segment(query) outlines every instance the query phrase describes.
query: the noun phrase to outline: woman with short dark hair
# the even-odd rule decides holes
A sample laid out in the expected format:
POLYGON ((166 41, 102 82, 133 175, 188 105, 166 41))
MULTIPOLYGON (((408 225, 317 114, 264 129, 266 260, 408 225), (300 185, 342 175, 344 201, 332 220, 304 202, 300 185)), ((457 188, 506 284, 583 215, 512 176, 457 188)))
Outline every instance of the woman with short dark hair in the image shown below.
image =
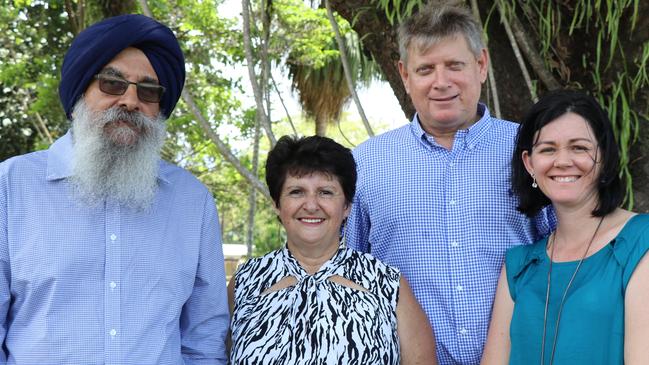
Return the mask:
POLYGON ((557 215, 557 228, 550 236, 528 246, 517 246, 507 251, 505 263, 499 282, 482 364, 649 364, 649 312, 645 307, 649 300, 649 258, 645 254, 649 249, 649 215, 638 214, 619 208, 623 198, 618 152, 611 124, 606 113, 592 97, 580 92, 564 90, 550 93, 539 100, 526 115, 519 129, 517 144, 512 161, 512 181, 514 190, 520 200, 519 210, 532 217, 549 203, 557 215))
POLYGON ((349 212, 355 191, 356 169, 351 151, 328 138, 317 136, 298 138, 283 136, 269 153, 266 165, 266 181, 280 221, 286 230, 287 242, 284 248, 247 261, 237 271, 229 286, 232 315, 231 329, 232 345, 229 361, 234 364, 436 364, 433 333, 425 315, 398 269, 383 263, 369 255, 346 248, 340 241, 342 226, 349 212))

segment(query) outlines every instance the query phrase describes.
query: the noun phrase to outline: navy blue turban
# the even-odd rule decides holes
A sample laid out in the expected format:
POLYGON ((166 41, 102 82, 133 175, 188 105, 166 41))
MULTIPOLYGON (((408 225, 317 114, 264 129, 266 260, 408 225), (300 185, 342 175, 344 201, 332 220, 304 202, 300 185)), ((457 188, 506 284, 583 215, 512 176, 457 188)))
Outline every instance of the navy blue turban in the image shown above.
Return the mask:
POLYGON ((119 53, 129 47, 134 47, 139 49, 146 55, 157 75, 160 84, 166 88, 160 103, 161 113, 167 117, 171 114, 180 96, 185 80, 185 68, 184 57, 177 40, 172 31, 164 25, 146 16, 137 14, 130 14, 108 18, 96 23, 82 31, 73 41, 64 59, 61 71, 61 80, 59 88, 59 96, 67 117, 71 120, 72 109, 95 76, 119 53))

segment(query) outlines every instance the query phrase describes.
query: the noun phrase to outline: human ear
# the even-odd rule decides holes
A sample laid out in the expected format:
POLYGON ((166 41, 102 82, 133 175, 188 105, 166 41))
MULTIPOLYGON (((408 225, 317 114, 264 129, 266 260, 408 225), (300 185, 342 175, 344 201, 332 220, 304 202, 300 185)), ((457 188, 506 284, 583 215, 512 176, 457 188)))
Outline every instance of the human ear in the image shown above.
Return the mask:
POLYGON ((524 165, 527 171, 530 175, 533 175, 533 170, 534 172, 531 156, 529 152, 530 151, 524 150, 522 153, 521 157, 524 165))
POLYGON ((480 55, 477 59, 477 61, 479 68, 480 80, 482 84, 486 81, 487 77, 489 58, 488 54, 486 49, 482 49, 480 53, 480 55))
POLYGON ((409 75, 407 68, 407 66, 402 60, 398 60, 398 69, 405 89, 408 94, 410 94, 409 91, 409 85, 408 81, 409 75))
POLYGON ((273 206, 272 207, 275 213, 276 213, 279 217, 280 213, 279 203, 273 203, 273 206))
POLYGON ((344 214, 344 218, 346 219, 350 213, 351 209, 351 203, 345 203, 344 214))

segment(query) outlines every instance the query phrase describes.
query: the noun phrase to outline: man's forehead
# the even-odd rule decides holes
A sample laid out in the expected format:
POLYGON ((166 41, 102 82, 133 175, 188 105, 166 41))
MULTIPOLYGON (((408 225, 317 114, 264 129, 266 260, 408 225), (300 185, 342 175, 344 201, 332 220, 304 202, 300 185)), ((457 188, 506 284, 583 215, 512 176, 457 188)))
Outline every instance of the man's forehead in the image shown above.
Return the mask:
MULTIPOLYGON (((126 79, 130 76, 128 72, 120 70, 118 67, 107 65, 100 71, 101 74, 114 76, 126 79)), ((157 78, 153 75, 148 76, 146 75, 142 75, 138 77, 138 81, 158 82, 157 78)))
POLYGON ((142 81, 142 80, 157 81, 158 79, 156 72, 147 56, 139 49, 132 47, 128 47, 119 53, 107 64, 102 69, 101 73, 107 73, 126 78, 133 78, 142 81))
POLYGON ((423 55, 429 52, 434 47, 442 43, 447 42, 452 45, 455 50, 463 50, 465 49, 470 52, 467 40, 462 33, 453 33, 445 36, 433 37, 419 36, 412 39, 410 46, 410 51, 419 55, 423 55))

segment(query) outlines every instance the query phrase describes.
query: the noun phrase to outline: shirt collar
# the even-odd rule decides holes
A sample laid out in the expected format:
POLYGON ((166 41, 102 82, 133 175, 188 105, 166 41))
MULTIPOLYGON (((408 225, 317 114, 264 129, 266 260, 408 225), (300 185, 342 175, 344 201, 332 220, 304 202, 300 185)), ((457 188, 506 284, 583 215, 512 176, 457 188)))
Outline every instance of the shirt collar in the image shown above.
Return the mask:
MULTIPOLYGON (((62 137, 56 140, 50 147, 48 151, 47 171, 46 180, 50 181, 67 178, 72 176, 72 164, 73 148, 72 131, 68 129, 68 132, 62 137)), ((169 169, 164 169, 163 167, 164 162, 161 160, 159 161, 158 178, 161 182, 168 184, 170 183, 170 173, 169 169)))
POLYGON ((46 178, 49 181, 61 179, 69 177, 72 175, 71 159, 73 153, 72 138, 72 133, 70 129, 63 137, 56 140, 50 147, 48 151, 47 171, 46 178))
MULTIPOLYGON (((490 113, 486 105, 480 102, 477 106, 478 114, 481 115, 480 119, 468 128, 459 130, 456 132, 455 141, 464 141, 464 145, 471 149, 472 149, 478 144, 489 129, 492 124, 490 121, 491 118, 490 113)), ((418 118, 418 114, 415 114, 411 122, 411 129, 418 138, 426 143, 428 140, 427 136, 432 139, 435 139, 433 137, 427 134, 421 125, 418 118)))

